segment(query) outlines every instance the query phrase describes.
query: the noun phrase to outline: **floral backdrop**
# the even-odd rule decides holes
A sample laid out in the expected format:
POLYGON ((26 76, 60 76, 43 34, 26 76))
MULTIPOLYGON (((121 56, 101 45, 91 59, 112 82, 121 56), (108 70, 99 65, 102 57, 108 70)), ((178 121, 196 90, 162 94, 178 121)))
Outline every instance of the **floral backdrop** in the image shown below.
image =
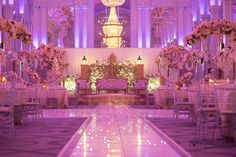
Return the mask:
POLYGON ((96 61, 96 63, 90 65, 90 81, 92 84, 92 90, 95 91, 96 89, 96 80, 99 79, 107 77, 113 77, 124 78, 128 80, 129 86, 133 86, 132 85, 135 80, 135 65, 133 64, 129 61, 124 61, 120 63, 118 63, 116 56, 112 53, 105 62, 101 63, 98 61, 96 61))

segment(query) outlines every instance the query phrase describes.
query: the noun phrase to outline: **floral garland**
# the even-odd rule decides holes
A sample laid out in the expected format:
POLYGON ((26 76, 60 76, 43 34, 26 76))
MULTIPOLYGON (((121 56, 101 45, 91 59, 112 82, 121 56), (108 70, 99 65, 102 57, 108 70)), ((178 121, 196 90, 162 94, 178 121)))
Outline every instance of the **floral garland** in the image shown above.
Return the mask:
POLYGON ((102 63, 99 63, 97 60, 96 63, 90 65, 90 82, 92 83, 91 86, 92 90, 94 90, 95 92, 96 88, 96 83, 97 79, 100 79, 105 77, 106 75, 106 64, 102 63))
POLYGON ((12 71, 11 71, 7 73, 7 80, 18 82, 22 82, 22 79, 19 77, 18 76, 16 72, 12 71))
POLYGON ((176 81, 176 84, 177 88, 181 88, 183 85, 184 84, 185 84, 191 80, 193 76, 192 72, 188 72, 186 73, 176 81))
POLYGON ((182 62, 186 69, 189 71, 193 70, 195 64, 199 62, 199 61, 201 62, 203 60, 207 59, 207 53, 205 51, 193 50, 192 49, 188 51, 189 52, 185 54, 184 57, 183 61, 182 62))
POLYGON ((0 18, 0 31, 4 31, 8 33, 9 34, 11 39, 20 39, 25 43, 31 43, 32 41, 32 36, 25 26, 22 24, 16 21, 11 20, 3 18, 0 18))
POLYGON ((15 83, 23 85, 22 87, 24 87, 28 85, 29 85, 29 83, 25 81, 20 77, 19 77, 17 73, 13 71, 9 71, 6 76, 7 80, 12 82, 16 82, 15 83))
POLYGON ((182 61, 184 58, 184 56, 187 52, 187 50, 182 46, 172 44, 172 45, 169 46, 162 49, 161 48, 160 54, 156 59, 156 64, 160 64, 158 65, 164 68, 168 68, 179 69, 183 67, 182 61))
POLYGON ((0 49, 0 63, 5 65, 6 63, 6 57, 4 52, 3 49, 0 49))
POLYGON ((215 20, 209 21, 204 21, 200 24, 193 30, 192 34, 186 36, 185 39, 186 44, 191 45, 193 45, 200 41, 204 40, 205 39, 210 35, 215 34, 223 34, 228 35, 231 41, 236 42, 236 23, 225 19, 219 19, 215 20))
POLYGON ((118 64, 117 76, 123 78, 127 79, 128 80, 128 84, 130 85, 134 85, 133 84, 135 80, 135 74, 134 76, 135 70, 135 65, 133 64, 129 61, 125 61, 123 62, 118 64))

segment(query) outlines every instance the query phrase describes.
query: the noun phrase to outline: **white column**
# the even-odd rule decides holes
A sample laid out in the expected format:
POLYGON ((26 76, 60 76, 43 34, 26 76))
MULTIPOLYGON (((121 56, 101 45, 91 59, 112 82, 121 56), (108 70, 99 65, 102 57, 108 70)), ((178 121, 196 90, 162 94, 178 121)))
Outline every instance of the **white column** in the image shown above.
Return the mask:
MULTIPOLYGON (((220 42, 221 42, 220 39, 220 35, 212 35, 210 39, 210 53, 213 54, 214 54, 218 51, 220 42)), ((217 6, 217 4, 213 6, 211 6, 211 17, 210 15, 211 20, 218 19, 220 18, 220 8, 221 10, 220 6, 217 6)))
POLYGON ((80 10, 79 6, 75 6, 74 9, 74 44, 75 48, 79 48, 80 46, 80 28, 81 30, 80 25, 80 10))
MULTIPOLYGON (((24 10, 23 11, 22 4, 24 8, 24 0, 15 0, 15 9, 14 20, 15 20, 22 23, 23 25, 23 14, 22 14, 24 10)), ((18 51, 23 48, 22 45, 23 47, 22 43, 24 43, 20 40, 15 40, 14 43, 14 49, 12 50, 17 51, 18 51)))
MULTIPOLYGON (((224 0, 223 2, 222 0, 223 12, 223 18, 228 20, 233 21, 233 7, 232 0, 224 0)), ((229 39, 225 38, 227 39, 224 39, 224 43, 225 43, 227 47, 230 43, 229 39)))
POLYGON ((82 10, 82 22, 81 20, 82 26, 81 36, 82 42, 82 48, 87 48, 88 44, 88 8, 87 6, 83 6, 81 12, 82 10))
POLYGON ((137 9, 137 1, 135 0, 131 0, 130 3, 130 47, 134 48, 138 47, 138 26, 139 28, 138 23, 138 10, 140 9, 137 9))
MULTIPOLYGON (((32 27, 33 19, 32 20, 33 14, 33 9, 32 9, 33 7, 32 0, 27 0, 27 3, 24 3, 23 16, 24 16, 23 21, 24 23, 27 27, 30 32, 33 33, 32 27)), ((24 44, 23 47, 23 49, 28 50, 28 49, 32 49, 33 47, 32 45, 28 44, 24 44)))
POLYGON ((232 0, 222 0, 223 10, 223 17, 224 19, 233 20, 233 4, 232 0))
POLYGON ((137 28, 138 26, 137 31, 137 35, 138 37, 137 36, 138 44, 138 48, 142 48, 143 46, 143 11, 142 7, 138 7, 137 23, 137 28))
MULTIPOLYGON (((3 12, 2 10, 3 15, 1 16, 3 16, 7 19, 13 19, 13 11, 14 7, 13 4, 8 4, 8 1, 4 1, 6 2, 2 7, 3 12)), ((13 43, 9 41, 9 38, 8 33, 3 33, 3 37, 2 41, 3 40, 6 51, 12 50, 13 43)))
POLYGON ((178 42, 179 45, 183 45, 184 43, 184 39, 183 41, 184 35, 184 30, 186 26, 184 26, 184 12, 183 8, 178 8, 177 12, 178 14, 178 19, 177 26, 178 24, 177 30, 178 34, 177 32, 178 42))
POLYGON ((40 13, 41 11, 40 18, 40 22, 41 20, 40 25, 40 34, 39 32, 40 36, 40 41, 41 43, 39 44, 43 43, 47 44, 47 8, 45 7, 41 7, 40 10, 41 10, 40 13))
POLYGON ((87 12, 88 10, 88 26, 87 24, 88 30, 87 29, 88 38, 87 36, 88 40, 88 46, 89 48, 93 48, 94 46, 94 0, 89 0, 88 8, 87 12))
POLYGON ((184 16, 184 26, 183 24, 184 30, 184 34, 183 35, 185 36, 191 33, 192 31, 192 27, 193 23, 192 20, 193 18, 191 13, 192 11, 192 9, 188 7, 189 8, 184 8, 184 14, 183 12, 184 16))
POLYGON ((193 21, 197 21, 198 19, 198 5, 197 0, 192 0, 192 15, 193 15, 192 19, 193 21))
POLYGON ((39 31, 40 27, 39 22, 40 18, 39 13, 39 8, 41 7, 37 6, 34 6, 33 9, 32 24, 32 28, 33 42, 33 46, 37 48, 39 45, 39 40, 40 42, 39 37, 39 31))
POLYGON ((13 17, 13 11, 14 7, 13 4, 9 4, 7 2, 4 6, 3 4, 3 16, 8 19, 12 19, 13 17))
POLYGON ((151 8, 148 6, 144 8, 143 13, 143 24, 144 28, 143 26, 144 36, 144 44, 143 44, 145 48, 150 48, 151 44, 151 8))

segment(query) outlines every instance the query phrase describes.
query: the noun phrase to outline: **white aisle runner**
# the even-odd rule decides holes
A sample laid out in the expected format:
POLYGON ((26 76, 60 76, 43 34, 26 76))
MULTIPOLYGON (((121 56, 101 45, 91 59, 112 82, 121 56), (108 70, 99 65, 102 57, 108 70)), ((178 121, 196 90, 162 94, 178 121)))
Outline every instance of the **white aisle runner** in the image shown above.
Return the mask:
POLYGON ((133 110, 124 105, 99 105, 94 113, 90 122, 86 128, 78 130, 76 134, 72 138, 60 153, 58 156, 61 157, 69 156, 74 157, 159 157, 179 157, 180 155, 162 138, 141 118, 135 114, 133 110))

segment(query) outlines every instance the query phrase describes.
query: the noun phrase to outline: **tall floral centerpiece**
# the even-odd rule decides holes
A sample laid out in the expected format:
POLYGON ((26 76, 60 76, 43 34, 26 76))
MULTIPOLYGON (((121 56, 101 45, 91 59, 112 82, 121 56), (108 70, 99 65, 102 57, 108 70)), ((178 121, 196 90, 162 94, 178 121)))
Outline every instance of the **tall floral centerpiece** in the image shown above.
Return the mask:
POLYGON ((18 39, 22 40, 23 43, 30 44, 32 41, 32 36, 31 34, 24 25, 16 21, 8 19, 1 17, 0 18, 0 31, 5 32, 8 34, 8 40, 7 38, 5 42, 8 44, 5 44, 6 51, 9 51, 11 48, 11 40, 14 39, 18 39))
POLYGON ((44 45, 44 44, 40 46, 39 47, 36 51, 39 64, 38 65, 42 68, 46 68, 48 74, 48 78, 49 80, 56 79, 62 76, 64 70, 68 65, 68 59, 65 51, 62 49, 49 44, 50 45, 44 45))
POLYGON ((207 52, 203 51, 190 49, 185 49, 189 52, 185 54, 183 59, 182 61, 182 65, 183 63, 184 67, 187 71, 191 71, 194 70, 194 69, 197 65, 198 64, 200 63, 200 65, 203 61, 208 59, 207 52))
POLYGON ((220 50, 215 54, 213 58, 218 68, 219 68, 223 71, 225 72, 226 77, 230 78, 229 77, 231 72, 232 72, 233 68, 233 64, 235 64, 236 62, 236 49, 232 47, 227 47, 220 51, 220 50))
POLYGON ((160 54, 156 59, 156 63, 158 67, 158 71, 161 77, 163 78, 167 81, 171 83, 175 83, 179 89, 181 87, 186 83, 189 82, 193 77, 193 72, 196 65, 206 58, 206 53, 203 51, 198 51, 190 49, 188 49, 182 46, 172 44, 162 49, 161 48, 160 54), (167 76, 162 73, 161 69, 165 69, 169 72, 170 69, 179 72, 179 70, 183 69, 184 74, 183 72, 182 76, 178 76, 174 79, 167 76))
POLYGON ((211 35, 215 35, 222 39, 223 35, 228 40, 230 44, 227 45, 233 45, 222 49, 217 49, 217 52, 215 53, 211 56, 217 67, 222 70, 228 74, 231 72, 229 71, 233 72, 233 76, 234 75, 235 68, 234 70, 236 52, 235 52, 236 32, 236 24, 235 22, 224 19, 217 19, 219 20, 204 21, 197 26, 190 35, 185 36, 185 41, 187 45, 193 46, 199 42, 203 41, 208 37, 211 35))
POLYGON ((189 36, 188 34, 185 38, 187 44, 192 46, 198 42, 205 40, 208 36, 215 34, 216 35, 223 35, 223 34, 228 36, 231 42, 236 42, 236 23, 225 19, 216 19, 218 20, 204 21, 197 26, 196 27, 192 32, 189 36))
POLYGON ((23 72, 27 73, 27 74, 31 80, 30 82, 27 78, 27 80, 25 80, 28 84, 35 83, 52 83, 56 81, 60 78, 62 78, 64 70, 68 65, 68 63, 66 51, 52 45, 45 45, 43 44, 36 49, 31 51, 19 51, 16 55, 12 54, 12 57, 14 61, 18 64, 22 64, 22 68, 23 72), (39 71, 41 69, 47 73, 47 78, 41 73, 39 71))
POLYGON ((173 44, 161 49, 160 54, 156 59, 155 62, 156 63, 158 67, 158 71, 161 77, 162 77, 167 81, 171 83, 175 83, 177 78, 170 78, 169 75, 170 69, 173 73, 173 71, 177 72, 181 69, 183 69, 183 65, 182 60, 183 60, 186 53, 187 53, 186 49, 182 46, 177 45, 173 44), (164 75, 163 73, 163 69, 167 71, 167 75, 164 75))

